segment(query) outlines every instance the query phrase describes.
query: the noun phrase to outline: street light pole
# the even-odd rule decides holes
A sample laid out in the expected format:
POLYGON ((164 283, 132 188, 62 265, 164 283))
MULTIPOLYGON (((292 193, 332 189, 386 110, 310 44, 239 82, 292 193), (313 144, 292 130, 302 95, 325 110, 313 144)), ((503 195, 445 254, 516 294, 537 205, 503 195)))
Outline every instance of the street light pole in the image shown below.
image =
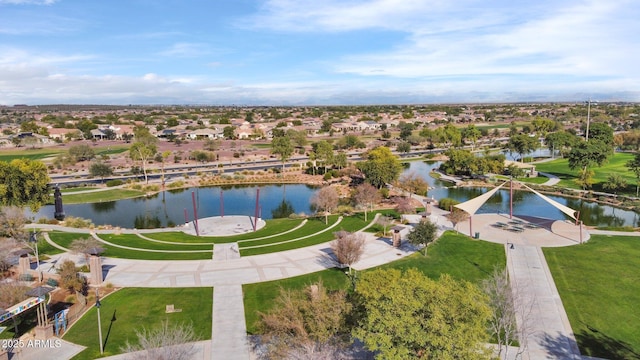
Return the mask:
POLYGON ((100 349, 100 353, 103 354, 104 352, 102 338, 101 324, 100 309, 101 305, 99 297, 99 291, 97 287, 96 290, 96 303, 95 305, 97 309, 98 325, 99 341, 100 349))
POLYGON ((589 135, 590 118, 590 114, 591 98, 589 98, 589 99, 587 102, 588 106, 587 121, 585 136, 585 141, 588 141, 589 135))
POLYGON ((34 242, 35 244, 35 251, 37 268, 38 276, 38 282, 42 281, 42 273, 40 269, 39 255, 38 250, 38 245, 37 234, 34 229, 30 240, 34 242))

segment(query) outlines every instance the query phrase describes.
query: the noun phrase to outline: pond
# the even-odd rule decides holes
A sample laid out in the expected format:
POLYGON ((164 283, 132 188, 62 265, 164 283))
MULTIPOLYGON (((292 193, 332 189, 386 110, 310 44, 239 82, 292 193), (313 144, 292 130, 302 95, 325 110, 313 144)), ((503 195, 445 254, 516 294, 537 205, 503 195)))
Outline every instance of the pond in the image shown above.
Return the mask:
MULTIPOLYGON (((548 197, 573 209, 580 211, 580 217, 586 225, 597 226, 640 226, 640 214, 634 212, 583 200, 548 195, 548 197)), ((433 188, 429 190, 428 195, 438 199, 448 197, 462 202, 485 193, 487 188, 465 188, 447 187, 453 184, 437 180, 429 176, 430 172, 440 166, 441 162, 426 162, 416 161, 406 164, 405 172, 412 171, 426 179, 433 188)), ((514 191, 513 210, 514 214, 525 214, 544 218, 557 219, 570 219, 560 211, 533 193, 526 191, 514 191)), ((478 213, 509 213, 509 188, 505 190, 500 190, 493 196, 479 209, 478 213)))
MULTIPOLYGON (((192 191, 196 196, 199 217, 220 216, 220 195, 222 190, 224 202, 224 213, 230 215, 255 215, 256 190, 260 188, 260 204, 261 217, 267 219, 285 217, 292 213, 311 213, 310 200, 317 188, 301 184, 281 185, 207 187, 167 191, 153 196, 140 198, 98 203, 65 205, 64 210, 67 215, 89 219, 96 225, 108 224, 126 228, 151 228, 172 226, 183 224, 185 220, 184 209, 187 209, 189 219, 193 220, 192 191)), ((597 226, 640 226, 640 214, 583 200, 566 198, 558 196, 548 196, 554 200, 573 209, 580 210, 580 217, 586 225, 597 226)), ((426 179, 430 185, 429 195, 438 199, 449 197, 462 202, 485 193, 486 188, 455 188, 449 183, 434 179, 428 174, 441 163, 415 161, 404 164, 406 172, 413 171, 426 179)), ((523 214, 552 219, 569 219, 564 214, 534 194, 527 191, 514 191, 514 214, 523 214)), ((509 212, 509 189, 498 191, 488 202, 479 209, 478 213, 509 212)), ((33 216, 37 219, 42 217, 53 218, 54 206, 46 206, 33 216)))
MULTIPOLYGON (((64 205, 65 215, 90 219, 96 225, 103 225, 108 224, 125 228, 153 228, 179 225, 185 222, 184 209, 186 209, 190 220, 193 220, 192 191, 196 198, 198 217, 220 216, 222 208, 220 198, 222 193, 224 214, 231 215, 249 215, 254 216, 255 210, 257 189, 260 189, 259 205, 262 218, 269 219, 276 217, 286 217, 292 213, 310 213, 310 199, 315 192, 315 188, 302 184, 289 184, 285 185, 205 187, 173 190, 147 197, 88 204, 74 204, 64 205)), ((33 215, 37 219, 43 217, 53 217, 54 210, 53 206, 45 206, 33 215)))

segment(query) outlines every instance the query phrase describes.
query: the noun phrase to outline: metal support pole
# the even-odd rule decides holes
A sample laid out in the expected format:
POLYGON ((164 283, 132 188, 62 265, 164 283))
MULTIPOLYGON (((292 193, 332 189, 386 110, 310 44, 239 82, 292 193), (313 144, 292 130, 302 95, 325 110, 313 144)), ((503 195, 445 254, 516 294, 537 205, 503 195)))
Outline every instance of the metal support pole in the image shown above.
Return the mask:
POLYGON ((588 141, 589 137, 589 133, 590 117, 590 113, 591 99, 589 99, 588 102, 588 107, 587 122, 585 134, 585 141, 588 141))
POLYGON ((514 218, 513 217, 513 178, 511 175, 510 180, 510 219, 514 218))
POLYGON ((100 345, 100 353, 102 354, 104 353, 102 337, 101 321, 100 312, 100 306, 101 306, 99 298, 99 291, 97 287, 96 289, 96 304, 98 320, 99 343, 100 345))
POLYGON ((472 237, 473 239, 472 224, 472 215, 470 215, 469 220, 470 237, 472 237))
POLYGON ((260 215, 259 211, 259 198, 260 190, 261 189, 257 188, 256 195, 256 200, 254 216, 253 227, 254 233, 257 229, 257 222, 260 215))
POLYGON ((580 229, 580 244, 584 243, 583 242, 582 224, 582 222, 581 220, 579 225, 580 227, 579 231, 580 229))
POLYGON ((195 192, 193 190, 192 193, 192 199, 194 215, 195 227, 196 235, 199 236, 198 218, 196 202, 195 196, 195 192))

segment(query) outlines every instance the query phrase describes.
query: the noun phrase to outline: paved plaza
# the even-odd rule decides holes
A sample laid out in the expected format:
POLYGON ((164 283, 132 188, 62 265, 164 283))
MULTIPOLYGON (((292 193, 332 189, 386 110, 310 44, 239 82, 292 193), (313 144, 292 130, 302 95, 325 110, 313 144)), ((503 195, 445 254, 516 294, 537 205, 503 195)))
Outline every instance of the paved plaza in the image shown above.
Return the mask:
MULTIPOLYGON (((242 289, 243 284, 282 279, 323 270, 336 266, 328 243, 278 253, 241 257, 236 243, 215 245, 213 260, 167 261, 157 261, 104 258, 103 266, 105 281, 119 287, 214 287, 214 299, 212 324, 213 340, 198 343, 198 352, 193 359, 247 359, 251 357, 246 334, 242 289)), ((534 330, 525 342, 528 347, 522 358, 534 359, 580 358, 575 339, 563 306, 541 250, 542 247, 576 245, 589 239, 589 232, 570 222, 504 214, 479 214, 456 225, 456 230, 466 235, 478 233, 480 239, 504 244, 507 257, 507 267, 514 284, 526 288, 526 301, 533 304, 530 318, 534 330), (503 227, 497 227, 498 223, 519 227, 524 230, 515 232, 503 227)), ((366 239, 365 251, 360 261, 354 265, 354 269, 361 270, 381 265, 409 255, 416 250, 410 246, 392 248, 390 239, 378 237, 371 233, 363 232, 366 239)), ((217 235, 222 231, 232 234, 237 234, 253 227, 252 219, 247 216, 238 217, 199 219, 201 234, 217 235)), ((440 232, 454 227, 445 217, 447 212, 434 208, 429 219, 438 225, 440 232)), ((409 215, 404 218, 410 223, 417 223, 422 217, 418 215, 409 215)), ((406 225, 401 234, 404 239, 411 227, 406 225)), ((122 355, 113 358, 122 360, 122 355)))

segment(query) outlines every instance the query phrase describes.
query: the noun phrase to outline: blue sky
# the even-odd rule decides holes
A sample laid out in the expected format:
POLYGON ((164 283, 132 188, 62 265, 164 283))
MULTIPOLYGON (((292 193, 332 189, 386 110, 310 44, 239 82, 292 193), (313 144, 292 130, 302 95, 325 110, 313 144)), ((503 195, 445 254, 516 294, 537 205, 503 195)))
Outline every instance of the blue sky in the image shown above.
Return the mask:
POLYGON ((0 0, 0 104, 161 104, 266 105, 385 104, 463 102, 578 101, 589 97, 602 101, 640 101, 640 3, 636 0, 455 0, 180 0, 0 0))

